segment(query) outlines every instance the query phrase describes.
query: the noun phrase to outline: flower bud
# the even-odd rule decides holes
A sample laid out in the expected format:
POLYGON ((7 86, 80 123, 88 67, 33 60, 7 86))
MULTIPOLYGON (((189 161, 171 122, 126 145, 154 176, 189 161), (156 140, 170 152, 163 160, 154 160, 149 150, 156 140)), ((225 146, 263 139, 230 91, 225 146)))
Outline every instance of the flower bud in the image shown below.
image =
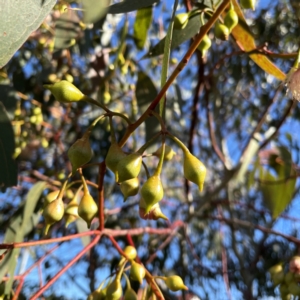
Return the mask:
POLYGON ((165 279, 165 282, 168 288, 173 291, 186 290, 188 290, 188 287, 184 285, 184 283, 180 276, 174 275, 172 276, 170 276, 165 279))
POLYGON ((124 297, 124 300, 137 300, 138 298, 136 293, 131 287, 127 287, 124 297))
POLYGON ((68 204, 65 210, 65 214, 64 217, 66 222, 65 227, 67 228, 69 224, 75 221, 79 218, 78 212, 78 208, 77 197, 74 197, 72 201, 68 204))
POLYGON ((142 219, 147 220, 157 220, 161 218, 161 219, 168 220, 168 219, 161 211, 159 203, 154 204, 148 214, 145 213, 145 207, 146 207, 145 203, 143 199, 141 199, 139 205, 139 214, 142 219))
POLYGON ((126 157, 126 155, 122 150, 117 143, 112 143, 107 153, 105 160, 106 165, 111 171, 115 173, 116 179, 116 181, 118 181, 118 177, 117 166, 120 160, 121 160, 126 157))
POLYGON ((53 191, 49 193, 45 196, 44 206, 45 206, 52 202, 52 201, 56 200, 59 194, 60 190, 56 190, 54 191, 53 191))
POLYGON ((204 57, 206 55, 207 51, 211 46, 211 41, 209 37, 207 36, 209 35, 204 35, 204 36, 198 47, 198 50, 202 53, 202 57, 204 57))
POLYGON ((160 177, 159 175, 154 175, 150 177, 149 177, 147 181, 144 184, 141 189, 141 194, 143 201, 144 199, 145 207, 145 214, 148 214, 154 205, 160 201, 163 197, 164 193, 163 188, 160 177))
MULTIPOLYGON (((170 161, 176 153, 173 150, 170 146, 166 145, 165 146, 164 161, 170 161)), ((156 150, 153 154, 154 155, 158 157, 160 157, 162 149, 162 146, 156 150)))
POLYGON ((56 99, 60 102, 68 103, 72 102, 76 102, 82 100, 84 100, 85 96, 80 90, 71 83, 69 81, 63 80, 50 85, 44 85, 45 88, 49 89, 56 99))
POLYGON ((62 198, 57 198, 57 199, 48 204, 44 209, 43 214, 45 221, 46 226, 45 231, 46 236, 50 227, 50 226, 59 221, 63 218, 64 212, 64 204, 62 200, 62 198))
POLYGON ((177 14, 174 19, 174 29, 179 30, 181 30, 185 28, 188 22, 189 18, 189 14, 187 13, 179 13, 181 14, 177 14))
POLYGON ((119 178, 120 183, 127 180, 138 177, 141 168, 142 162, 142 155, 138 153, 133 153, 128 155, 120 160, 117 166, 117 170, 119 178))
POLYGON ((220 23, 221 22, 216 22, 215 26, 214 31, 216 38, 227 41, 229 36, 229 30, 225 25, 220 23))
POLYGON ((130 246, 126 246, 124 250, 124 253, 127 255, 128 259, 132 260, 136 258, 137 254, 137 252, 135 248, 135 247, 128 245, 130 246))
POLYGON ((88 227, 90 228, 91 224, 92 221, 98 210, 97 204, 95 202, 93 198, 90 194, 90 193, 85 191, 83 196, 78 207, 78 214, 82 219, 86 221, 88 227))
POLYGON ((230 33, 234 27, 238 24, 239 19, 237 14, 232 6, 227 13, 224 19, 224 23, 225 25, 229 30, 230 33))
POLYGON ((134 261, 132 261, 130 272, 130 275, 129 275, 132 280, 137 281, 138 281, 141 285, 146 274, 145 268, 140 264, 134 261))
POLYGON ((107 288, 106 299, 107 300, 119 300, 121 297, 123 292, 122 290, 122 286, 120 280, 115 279, 115 280, 110 283, 107 288))
POLYGON ((68 152, 68 156, 71 162, 72 166, 72 173, 74 174, 78 168, 79 168, 91 160, 93 153, 90 145, 89 138, 89 134, 84 134, 82 138, 78 139, 69 149, 68 152))
POLYGON ((124 202, 126 201, 128 197, 133 196, 134 196, 138 193, 139 189, 139 182, 138 178, 133 178, 122 182, 120 186, 121 191, 124 196, 124 202))
POLYGON ((184 154, 184 175, 186 179, 198 185, 200 191, 202 191, 206 175, 206 168, 203 163, 199 160, 193 155, 189 152, 187 150, 184 154))
POLYGON ((245 9, 250 9, 255 10, 256 0, 240 0, 241 7, 245 9))

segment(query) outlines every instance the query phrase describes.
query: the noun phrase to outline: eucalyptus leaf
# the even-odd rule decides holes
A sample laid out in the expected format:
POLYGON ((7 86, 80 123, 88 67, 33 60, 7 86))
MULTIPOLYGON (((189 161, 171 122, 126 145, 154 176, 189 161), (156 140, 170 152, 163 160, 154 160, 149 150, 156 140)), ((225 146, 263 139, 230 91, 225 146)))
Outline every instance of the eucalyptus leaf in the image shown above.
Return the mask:
POLYGON ((125 0, 125 1, 111 5, 110 7, 109 5, 108 13, 111 14, 116 14, 125 13, 141 9, 142 8, 150 6, 159 1, 157 0, 125 0))
POLYGON ((8 187, 13 186, 17 184, 17 164, 13 156, 15 149, 15 142, 13 129, 10 121, 7 115, 5 108, 0 99, 0 147, 0 190, 4 191, 8 187))
POLYGON ((14 1, 0 0, 0 20, 1 18, 0 27, 0 68, 4 66, 27 39, 31 33, 39 27, 45 18, 50 12, 56 3, 56 0, 38 0, 24 1, 20 0, 14 1))

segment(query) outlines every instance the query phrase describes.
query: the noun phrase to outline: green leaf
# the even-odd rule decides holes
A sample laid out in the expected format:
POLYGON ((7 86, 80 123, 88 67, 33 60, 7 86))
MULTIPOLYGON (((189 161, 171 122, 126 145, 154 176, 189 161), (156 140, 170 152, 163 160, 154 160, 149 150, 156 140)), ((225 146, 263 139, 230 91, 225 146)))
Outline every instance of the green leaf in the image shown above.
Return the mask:
MULTIPOLYGON (((82 233, 87 231, 90 229, 87 227, 87 223, 83 220, 81 219, 77 219, 79 220, 76 220, 76 225, 78 233, 82 233)), ((83 246, 85 247, 90 244, 91 240, 91 237, 89 236, 82 236, 81 239, 83 246)))
MULTIPOLYGON (((138 80, 136 86, 136 96, 137 102, 139 109, 142 113, 147 109, 149 105, 157 95, 157 90, 150 77, 145 73, 141 71, 139 72, 138 73, 138 80)), ((159 126, 158 122, 155 117, 151 117, 146 119, 145 123, 146 131, 146 140, 150 139, 153 135, 153 134, 159 130, 159 126)))
POLYGON ((47 0, 39 1, 1 1, 0 18, 1 19, 0 26, 0 69, 4 66, 27 39, 32 32, 38 28, 56 3, 56 0, 47 0))
POLYGON ((75 44, 74 43, 74 42, 78 36, 81 31, 80 25, 79 24, 80 20, 78 16, 76 11, 70 10, 69 10, 65 13, 61 14, 61 15, 57 20, 55 26, 55 30, 54 49, 57 50, 61 49, 65 49, 75 44))
POLYGON ((137 12, 135 21, 134 26, 134 33, 133 35, 135 43, 138 49, 143 49, 144 46, 147 38, 147 33, 152 21, 152 7, 146 7, 148 8, 143 8, 138 10, 137 12))
POLYGON ((15 150, 15 145, 13 128, 5 110, 4 106, 2 102, 0 102, 0 150, 0 188, 2 191, 6 188, 17 184, 17 162, 13 159, 13 155, 15 150))
MULTIPOLYGON (((260 178, 261 182, 260 187, 263 195, 263 199, 266 206, 271 212, 273 218, 276 219, 286 208, 289 205, 293 198, 295 187, 296 182, 296 178, 285 179, 284 175, 286 171, 283 169, 287 168, 282 164, 280 172, 281 176, 276 177, 269 172, 271 171, 265 170, 260 166, 260 178)), ((296 175, 294 169, 290 170, 290 176, 296 175)))
MULTIPOLYGON (((244 51, 249 52, 255 50, 256 46, 254 38, 246 21, 242 11, 237 1, 238 0, 232 0, 233 5, 236 12, 239 18, 239 22, 237 26, 232 30, 232 34, 236 41, 238 46, 244 51)), ((249 55, 252 60, 261 68, 266 72, 272 75, 280 80, 284 80, 286 76, 277 66, 270 61, 266 55, 259 53, 254 53, 249 55)))
MULTIPOLYGON (((15 215, 11 219, 10 225, 6 231, 4 238, 4 243, 22 242, 25 236, 33 230, 37 224, 40 217, 40 213, 34 213, 37 204, 40 197, 46 186, 46 182, 38 182, 32 187, 27 195, 26 199, 20 204, 20 209, 18 209, 15 215)), ((19 254, 19 249, 15 249, 8 253, 0 264, 0 279, 8 272, 13 280, 14 271, 16 266, 16 262, 19 254)), ((12 282, 8 281, 6 284, 6 290, 8 293, 11 289, 12 282)), ((0 251, 0 254, 4 252, 0 251)))
MULTIPOLYGON (((171 19, 165 40, 164 53, 162 65, 161 83, 161 87, 163 87, 167 80, 169 64, 170 52, 171 48, 171 44, 173 33, 173 29, 175 13, 178 5, 178 0, 176 0, 173 7, 172 19, 171 19)), ((159 107, 159 115, 163 117, 165 102, 165 97, 164 97, 160 100, 159 107)))
MULTIPOLYGON (((190 39, 197 34, 201 26, 200 19, 197 15, 196 17, 191 18, 185 28, 180 30, 175 30, 174 29, 172 38, 171 49, 173 49, 179 46, 186 41, 190 39)), ((146 54, 144 58, 147 58, 157 56, 163 54, 165 45, 166 37, 161 40, 155 46, 149 50, 148 54, 146 54)))
POLYGON ((157 0, 125 0, 125 1, 111 5, 110 7, 109 5, 108 13, 111 14, 116 14, 125 13, 133 11, 138 10, 145 7, 151 6, 155 3, 159 1, 157 0))
POLYGON ((102 0, 98 1, 94 0, 82 0, 83 10, 84 10, 83 19, 84 23, 94 23, 100 20, 105 14, 107 12, 108 6, 110 2, 109 0, 102 0))

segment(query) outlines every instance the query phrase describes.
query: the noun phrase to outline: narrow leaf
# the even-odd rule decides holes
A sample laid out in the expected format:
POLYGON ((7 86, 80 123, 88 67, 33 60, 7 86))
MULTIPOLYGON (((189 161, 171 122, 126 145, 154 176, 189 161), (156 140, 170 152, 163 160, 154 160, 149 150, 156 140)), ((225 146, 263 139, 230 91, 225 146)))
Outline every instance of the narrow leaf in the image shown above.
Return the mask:
POLYGON ((138 10, 137 12, 135 21, 134 26, 134 33, 133 35, 135 43, 138 49, 143 49, 147 38, 147 33, 152 21, 152 7, 146 7, 148 8, 143 8, 138 10))
POLYGON ((84 23, 94 23, 98 21, 104 16, 107 11, 108 8, 107 8, 110 2, 109 0, 97 0, 99 1, 91 0, 82 0, 83 10, 84 11, 83 18, 84 23))
POLYGON ((65 49, 73 45, 81 30, 79 24, 80 20, 78 16, 76 11, 70 10, 69 9, 66 13, 62 14, 56 22, 55 26, 55 30, 54 49, 57 50, 61 49, 65 49))
MULTIPOLYGON (((173 49, 181 45, 181 44, 195 36, 199 31, 201 25, 200 22, 200 18, 196 16, 196 17, 191 18, 185 28, 181 30, 175 30, 174 29, 172 38, 171 49, 173 49)), ((149 50, 148 54, 146 54, 144 58, 147 58, 157 56, 163 54, 166 40, 166 37, 165 37, 157 43, 154 47, 149 50)))
MULTIPOLYGON (((237 26, 232 30, 232 34, 236 41, 238 46, 244 51, 249 52, 255 50, 256 46, 254 38, 246 21, 242 11, 237 1, 238 0, 232 0, 235 10, 239 17, 239 22, 237 26)), ((261 68, 267 73, 272 75, 280 80, 284 80, 286 76, 277 66, 270 61, 266 55, 259 53, 254 53, 249 55, 252 60, 261 68)))
MULTIPOLYGON (((174 19, 176 10, 178 5, 178 0, 176 0, 174 4, 171 22, 170 22, 166 37, 166 39, 164 49, 164 55, 162 65, 161 83, 161 87, 163 87, 167 80, 168 74, 169 60, 170 56, 171 44, 173 32, 174 19)), ((165 103, 165 97, 164 97, 160 100, 159 107, 159 113, 163 118, 163 114, 165 103)))
MULTIPOLYGON (((138 106, 140 111, 143 113, 156 96, 157 94, 157 90, 151 79, 148 75, 143 72, 139 72, 138 75, 138 80, 136 86, 136 97, 138 106)), ((148 140, 153 134, 159 130, 159 126, 157 121, 155 117, 151 117, 146 119, 145 123, 146 129, 146 140, 148 140)))
POLYGON ((110 14, 116 14, 125 13, 133 11, 138 10, 145 7, 152 6, 153 4, 158 2, 158 0, 125 0, 125 1, 111 5, 110 7, 109 5, 108 12, 110 14))
MULTIPOLYGON (((266 206, 271 212, 273 218, 276 219, 286 208, 290 203, 292 201, 296 182, 296 178, 286 179, 285 181, 283 177, 276 177, 272 175, 269 171, 265 170, 261 173, 260 179, 261 181, 260 187, 263 195, 264 202, 266 206)), ((295 175, 295 171, 292 169, 291 176, 295 175)), ((284 174, 284 170, 283 170, 282 174, 284 174)), ((284 169, 283 165, 282 168, 284 169)))

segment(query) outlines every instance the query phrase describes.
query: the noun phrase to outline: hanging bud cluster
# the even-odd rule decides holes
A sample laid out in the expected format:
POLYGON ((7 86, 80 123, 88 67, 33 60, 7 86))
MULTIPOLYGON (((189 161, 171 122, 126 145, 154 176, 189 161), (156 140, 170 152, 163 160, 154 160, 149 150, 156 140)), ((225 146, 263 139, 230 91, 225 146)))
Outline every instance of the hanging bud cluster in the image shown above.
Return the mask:
POLYGON ((288 270, 283 263, 279 263, 273 266, 269 270, 270 276, 274 286, 279 286, 279 290, 281 295, 281 299, 289 299, 291 296, 296 297, 300 295, 300 288, 299 284, 300 280, 300 256, 295 256, 290 259, 288 270))

